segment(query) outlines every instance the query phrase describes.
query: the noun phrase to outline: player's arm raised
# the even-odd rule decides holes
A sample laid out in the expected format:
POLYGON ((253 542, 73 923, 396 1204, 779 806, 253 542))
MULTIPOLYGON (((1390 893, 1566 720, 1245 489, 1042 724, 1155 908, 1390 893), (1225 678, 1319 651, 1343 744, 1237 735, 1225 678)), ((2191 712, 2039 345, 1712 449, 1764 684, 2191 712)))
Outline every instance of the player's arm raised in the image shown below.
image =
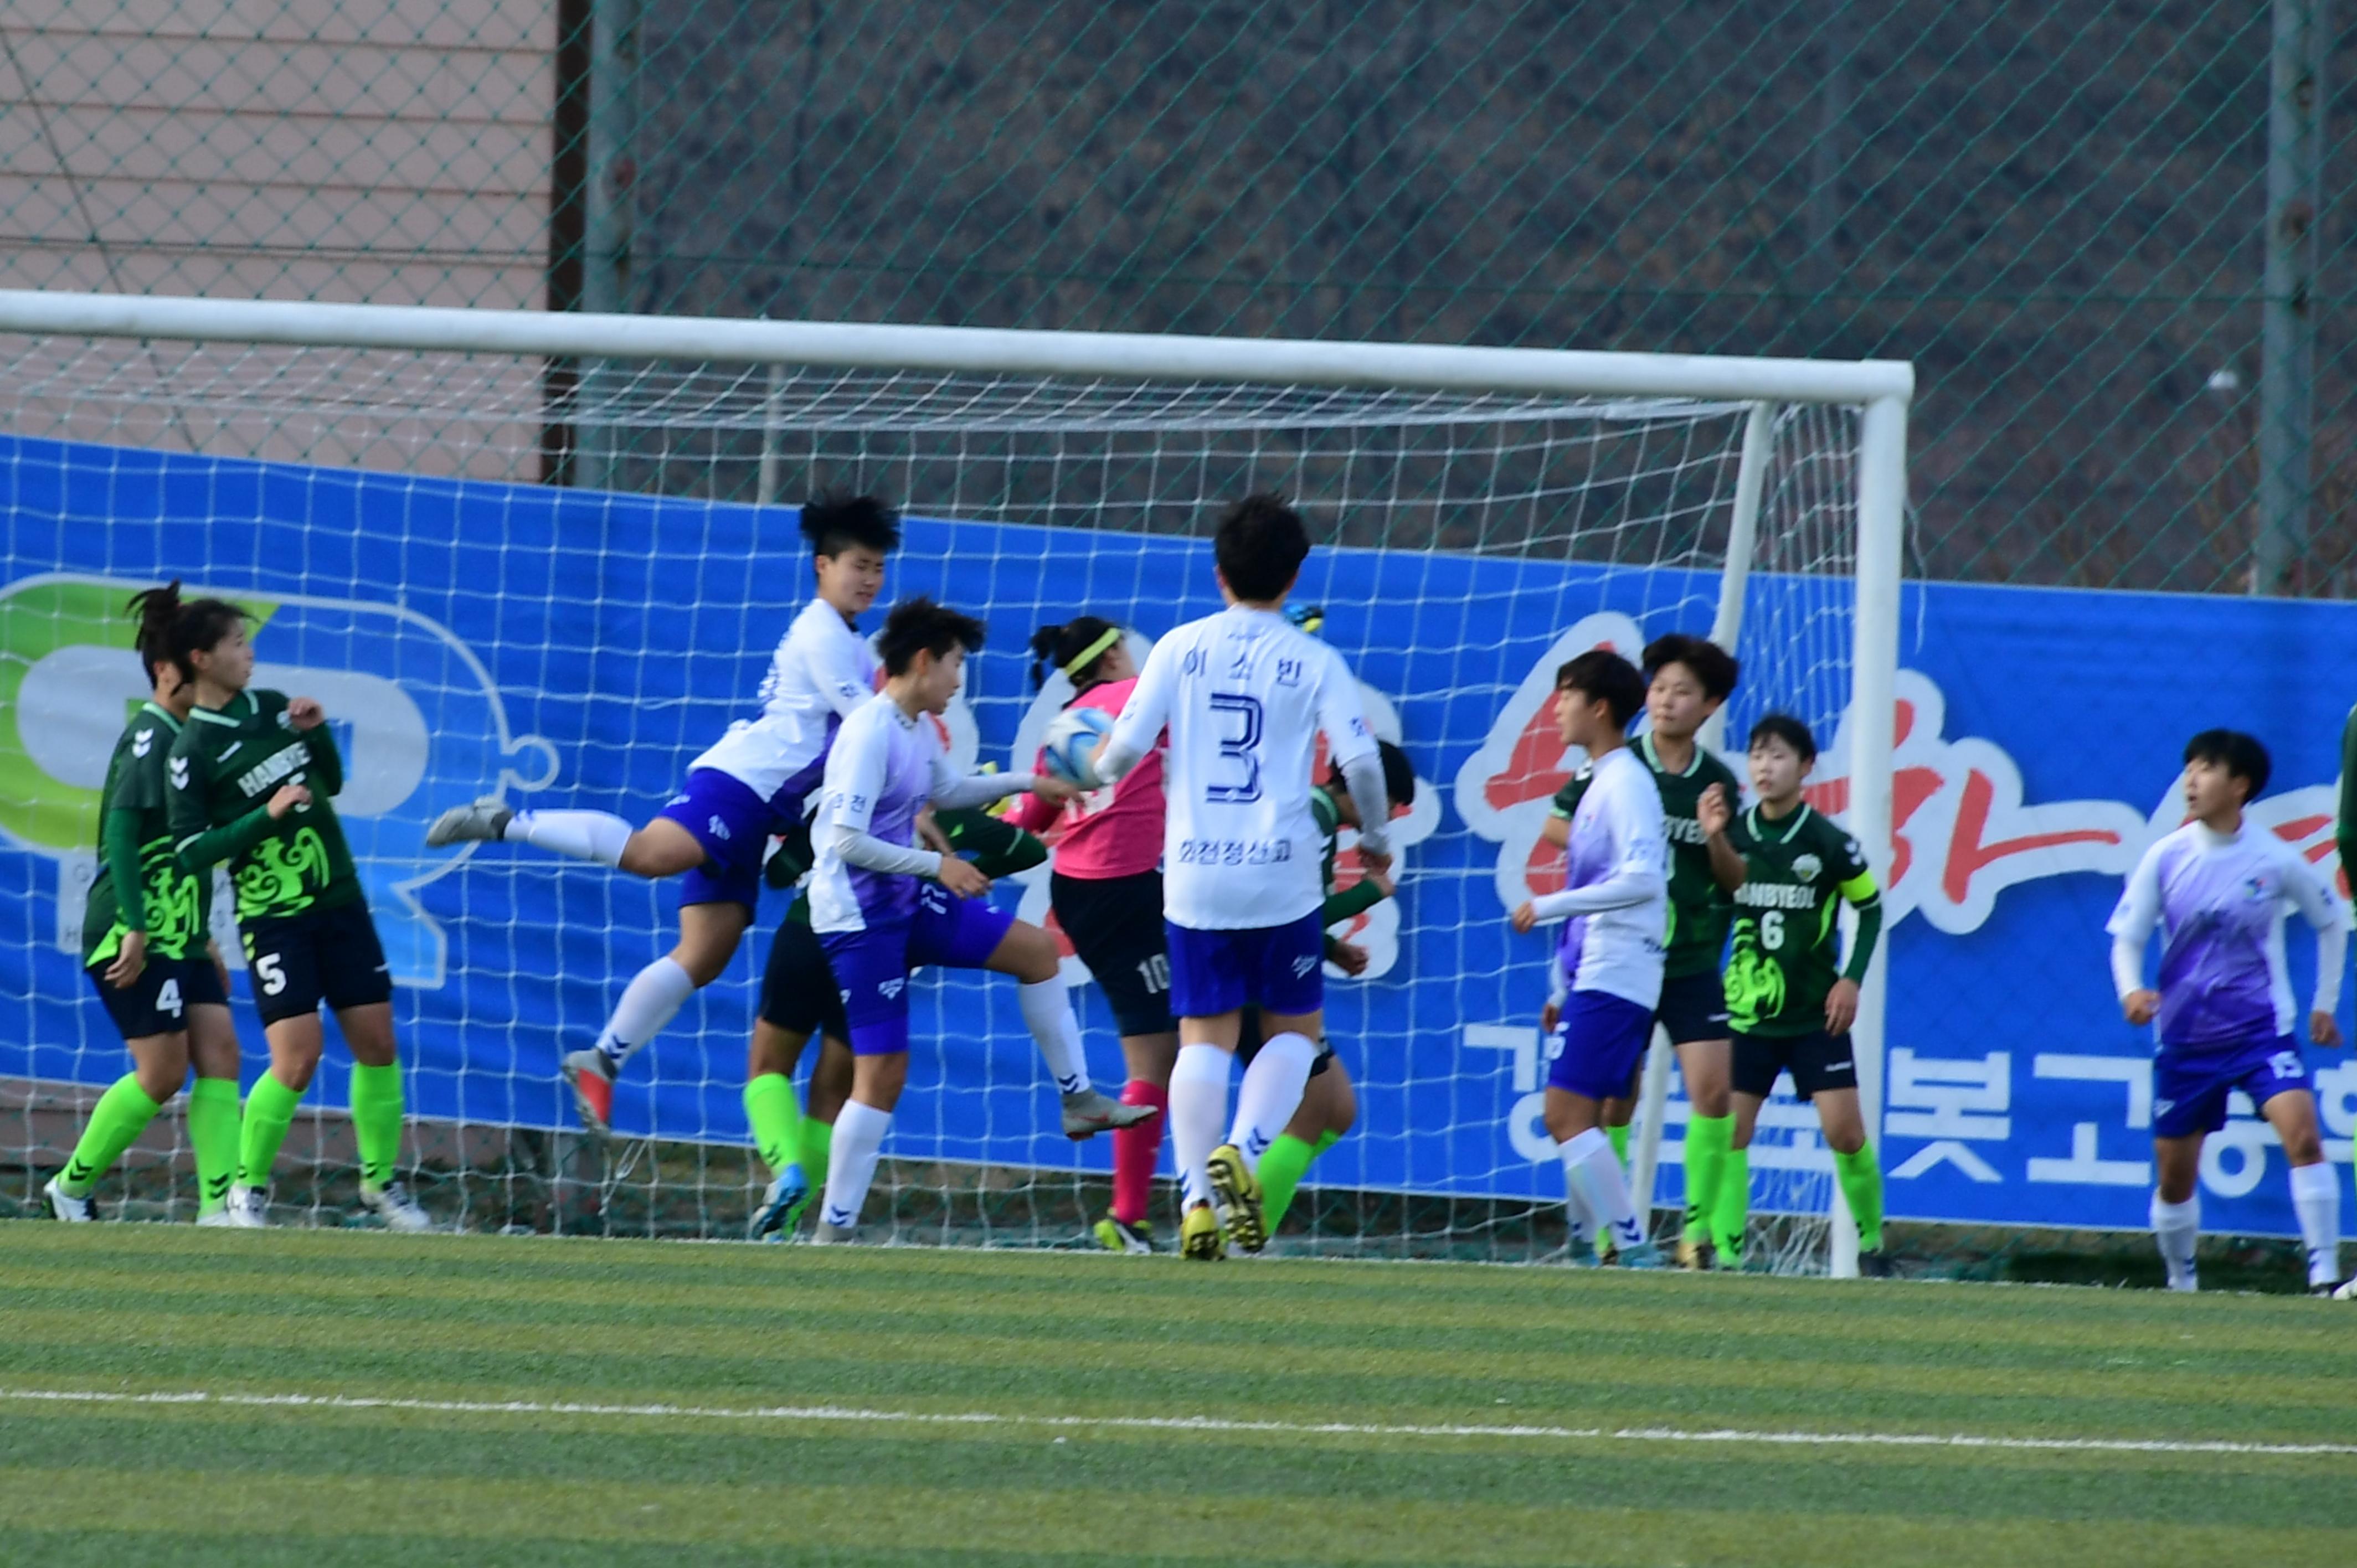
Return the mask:
POLYGON ((1697 811, 1697 822, 1705 834, 1712 877, 1724 891, 1733 893, 1748 880, 1748 865, 1740 851, 1736 848, 1727 834, 1733 819, 1734 804, 1723 784, 1715 784, 1700 797, 1697 811))
POLYGON ((1106 786, 1117 782, 1150 753, 1167 726, 1177 691, 1178 657, 1175 650, 1178 638, 1166 638, 1151 650, 1135 683, 1112 729, 1092 754, 1091 767, 1097 779, 1106 786))
POLYGON ((286 710, 289 725, 302 738, 309 761, 306 780, 318 793, 332 797, 339 794, 345 778, 341 758, 331 730, 326 726, 324 707, 314 698, 300 695, 288 703, 286 710))

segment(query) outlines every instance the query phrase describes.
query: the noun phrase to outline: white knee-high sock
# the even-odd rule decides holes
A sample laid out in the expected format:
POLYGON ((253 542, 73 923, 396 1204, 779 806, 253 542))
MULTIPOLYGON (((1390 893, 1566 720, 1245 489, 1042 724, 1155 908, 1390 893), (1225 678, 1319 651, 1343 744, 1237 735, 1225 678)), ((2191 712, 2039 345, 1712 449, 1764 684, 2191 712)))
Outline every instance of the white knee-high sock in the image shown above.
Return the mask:
POLYGON ((2340 1278, 2340 1194, 2332 1165, 2328 1161, 2290 1169, 2291 1192, 2309 1259, 2310 1285, 2338 1282, 2340 1278))
POLYGON ((1232 1053, 1210 1044, 1189 1044, 1181 1046, 1169 1079, 1167 1117, 1181 1191, 1182 1208, 1211 1201, 1207 1165, 1225 1114, 1232 1053))
POLYGON ((892 1122, 892 1113, 853 1100, 844 1103, 834 1127, 830 1147, 829 1169, 822 1212, 824 1223, 846 1230, 856 1226, 869 1190, 884 1138, 892 1122))
POLYGON ((1568 1240, 1575 1251, 1581 1247, 1592 1245, 1597 1232, 1597 1220, 1589 1210, 1579 1185, 1566 1169, 1566 1205, 1568 1240))
POLYGON ((2181 1203, 2166 1202, 2156 1188, 2149 1213, 2156 1241, 2167 1269, 2169 1289, 2191 1291, 2197 1288, 2195 1256, 2201 1220, 2199 1192, 2181 1203))
POLYGON ((644 967, 630 983, 596 1045, 616 1071, 668 1024, 697 988, 686 970, 667 955, 644 967))
POLYGON ((544 850, 618 868, 624 847, 635 829, 625 819, 608 813, 583 811, 536 811, 516 812, 510 820, 501 836, 505 842, 528 843, 544 850))
POLYGON ((1559 1155, 1566 1172, 1567 1186, 1577 1192, 1596 1221, 1608 1231, 1624 1251, 1646 1240, 1642 1227, 1637 1221, 1626 1181, 1608 1135, 1600 1129, 1591 1128, 1559 1144, 1559 1155))
POLYGON ((1243 1074, 1228 1142, 1243 1152, 1247 1167, 1256 1170, 1258 1160, 1297 1112, 1318 1048, 1303 1035, 1287 1031, 1265 1041, 1243 1074))
POLYGON ((1060 975, 1042 982, 1022 983, 1017 993, 1022 1015, 1060 1091, 1067 1096, 1087 1092, 1092 1087, 1079 1026, 1070 1004, 1066 983, 1060 975))

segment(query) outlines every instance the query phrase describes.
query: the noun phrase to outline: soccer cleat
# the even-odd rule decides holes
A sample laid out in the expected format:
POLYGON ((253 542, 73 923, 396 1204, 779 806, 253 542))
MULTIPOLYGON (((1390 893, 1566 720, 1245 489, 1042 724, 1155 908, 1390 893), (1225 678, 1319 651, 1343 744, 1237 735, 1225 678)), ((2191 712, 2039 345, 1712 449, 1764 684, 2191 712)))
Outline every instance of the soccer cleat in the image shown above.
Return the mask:
POLYGON ((1879 1250, 1861 1251, 1857 1260, 1860 1278, 1887 1279, 1896 1277, 1895 1267, 1888 1255, 1879 1250))
POLYGON ((1706 1239, 1684 1236, 1679 1240, 1676 1250, 1676 1262, 1679 1268, 1693 1272, 1708 1272, 1715 1267, 1715 1258, 1711 1243, 1706 1239))
POLYGON ((783 1240, 793 1233, 811 1196, 810 1184, 800 1164, 790 1164, 769 1184, 762 1203, 754 1215, 748 1231, 750 1239, 783 1240))
POLYGON ((2336 1301, 2357 1301, 2357 1276, 2353 1276, 2351 1280, 2343 1283, 2332 1292, 2330 1298, 2336 1301))
POLYGON ((1600 1261, 1593 1245, 1587 1242, 1575 1242, 1566 1249, 1566 1263, 1572 1268, 1589 1269, 1600 1267, 1600 1261))
POLYGON ((222 1207, 199 1214, 193 1223, 199 1228, 232 1228, 236 1222, 230 1208, 224 1203, 222 1207))
POLYGON ((429 1231, 433 1227, 429 1217, 407 1191, 404 1184, 395 1180, 380 1188, 362 1187, 361 1197, 362 1206, 382 1219, 389 1230, 408 1233, 429 1231))
POLYGON ((561 1072, 574 1091, 580 1119, 587 1129, 599 1137, 610 1135, 613 1068, 603 1053, 592 1047, 570 1052, 561 1059, 561 1072))
POLYGON ((1094 1238, 1103 1249, 1114 1252, 1138 1255, 1153 1254, 1157 1250, 1150 1227, 1143 1223, 1130 1224, 1109 1213, 1093 1226, 1094 1238))
POLYGON ((428 828, 425 841, 429 847, 441 847, 458 842, 499 842, 514 812, 496 799, 483 799, 466 806, 451 808, 440 815, 428 828))
POLYGON ((242 1186, 232 1186, 221 1213, 229 1217, 221 1222, 229 1228, 255 1229, 268 1228, 266 1194, 262 1189, 242 1186))
POLYGON ((1657 1246, 1649 1240, 1619 1250, 1618 1267, 1633 1270, 1661 1270, 1667 1266, 1657 1246))
POLYGON ((1226 1144, 1212 1151, 1206 1165, 1220 1222, 1228 1240, 1241 1251, 1257 1253, 1267 1242, 1261 1187, 1236 1144, 1226 1144))
POLYGON ((1182 1219, 1180 1232, 1180 1256, 1194 1261, 1219 1261, 1225 1256, 1225 1240, 1220 1223, 1210 1203, 1197 1203, 1188 1208, 1182 1219))
POLYGON ((812 1243, 821 1245, 847 1245, 856 1241, 856 1232, 855 1228, 835 1225, 822 1219, 815 1228, 811 1238, 812 1243))
POLYGON ((2309 1286, 2309 1293, 2311 1296, 2326 1299, 2346 1299, 2342 1293, 2348 1290, 2352 1282, 2325 1281, 2313 1283, 2309 1286))
POLYGON ((1160 1112, 1157 1107, 1146 1105, 1131 1105, 1114 1101, 1093 1088, 1062 1097, 1062 1128, 1069 1140, 1082 1141, 1099 1133, 1133 1126, 1160 1112))
POLYGON ((96 1219, 95 1204, 88 1196, 76 1197, 64 1191, 56 1177, 51 1177, 42 1189, 54 1219, 69 1223, 87 1223, 96 1219))

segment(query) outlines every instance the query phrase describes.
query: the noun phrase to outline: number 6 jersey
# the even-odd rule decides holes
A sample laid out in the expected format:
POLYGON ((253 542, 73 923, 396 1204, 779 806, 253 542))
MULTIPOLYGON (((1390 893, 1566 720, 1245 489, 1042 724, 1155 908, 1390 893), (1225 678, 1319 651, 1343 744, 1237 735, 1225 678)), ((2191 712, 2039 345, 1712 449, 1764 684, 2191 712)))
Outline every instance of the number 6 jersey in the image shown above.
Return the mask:
POLYGON ((1364 762, 1376 753, 1356 682, 1337 651, 1295 628, 1281 614, 1238 606, 1179 627, 1155 645, 1109 739, 1108 757, 1142 757, 1166 729, 1164 864, 1166 916, 1179 926, 1204 930, 1266 929, 1296 921, 1321 907, 1322 838, 1310 802, 1318 736, 1323 730, 1337 768, 1364 762))
POLYGON ((1862 983, 1879 932, 1881 917, 1877 886, 1857 840, 1803 803, 1781 820, 1767 819, 1757 806, 1732 820, 1727 838, 1746 862, 1747 880, 1733 897, 1737 913, 1725 984, 1732 1027, 1741 1034, 1794 1037, 1825 1028, 1824 1001, 1838 978, 1862 983), (1841 898, 1859 908, 1858 936, 1846 966, 1841 963, 1837 914, 1841 898))

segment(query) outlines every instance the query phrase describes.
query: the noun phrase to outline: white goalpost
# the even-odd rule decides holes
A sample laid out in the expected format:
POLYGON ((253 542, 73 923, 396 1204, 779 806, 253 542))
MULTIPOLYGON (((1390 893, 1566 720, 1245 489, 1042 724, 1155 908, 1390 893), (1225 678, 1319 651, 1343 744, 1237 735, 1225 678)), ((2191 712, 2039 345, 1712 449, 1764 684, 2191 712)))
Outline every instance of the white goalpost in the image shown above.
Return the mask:
MULTIPOLYGON (((0 291, 0 756, 29 798, 0 811, 1 987, 0 1213, 61 1159, 77 1111, 124 1059, 70 942, 96 841, 90 735, 111 742, 137 664, 104 605, 167 577, 264 607, 256 645, 266 670, 321 682, 354 780, 344 813, 400 974, 419 1183, 438 1217, 471 1226, 555 1224, 530 1193, 587 1181, 604 1230, 728 1236, 759 1183, 733 1111, 761 957, 788 895, 769 895, 738 960, 631 1069, 629 1153, 570 1149, 554 1054, 593 1035, 624 980, 669 940, 667 890, 513 853, 427 856, 422 824, 472 791, 651 816, 691 757, 750 706, 757 675, 809 586, 786 508, 824 485, 877 489, 912 520, 886 597, 922 590, 985 610, 994 634, 947 724, 960 763, 1024 768, 1046 703, 1016 649, 1033 627, 1092 612, 1157 636, 1211 588, 1200 537, 1220 503, 1253 487, 1290 492, 1323 533, 1304 586, 1420 778, 1399 897, 1356 929, 1378 961, 1364 983, 1335 978, 1337 1047, 1361 1090, 1361 1124, 1313 1168, 1284 1246, 1391 1255, 1540 1256, 1561 1192, 1514 1121, 1544 1076, 1538 947, 1503 935, 1508 892, 1545 873, 1533 844, 1562 760, 1532 728, 1531 683, 1564 639, 1706 631, 1743 660, 1744 682, 1706 744, 1778 707, 1816 727, 1846 824, 1888 877, 1911 367, 1895 363, 452 309, 0 291), (600 490, 541 484, 571 463, 600 490)), ((892 1235, 1061 1245, 1103 1191, 1103 1155, 1037 1128, 1037 1082, 1010 994, 928 981, 920 1011, 942 1043, 912 1085, 878 1184, 892 1235)), ((1857 1246, 1813 1123, 1779 1096, 1753 1169, 1783 1265, 1855 1273, 1857 1246)), ((1674 1156, 1684 1107, 1665 1046, 1650 1053, 1631 1170, 1641 1200, 1674 1156)), ((168 1176, 186 1152, 168 1112, 118 1179, 125 1213, 186 1216, 168 1176)), ((343 1140, 328 1081, 287 1148, 319 1169, 298 1208, 332 1215, 343 1140)), ((1855 1031, 1867 1126, 1879 1133, 1888 953, 1876 955, 1855 1031)), ((1082 1017, 1097 1078, 1119 1082, 1109 1022, 1091 993, 1082 1017)), ((1044 869, 1002 901, 1045 912, 1044 869)), ((250 1083, 262 1041, 240 997, 250 1083)))

